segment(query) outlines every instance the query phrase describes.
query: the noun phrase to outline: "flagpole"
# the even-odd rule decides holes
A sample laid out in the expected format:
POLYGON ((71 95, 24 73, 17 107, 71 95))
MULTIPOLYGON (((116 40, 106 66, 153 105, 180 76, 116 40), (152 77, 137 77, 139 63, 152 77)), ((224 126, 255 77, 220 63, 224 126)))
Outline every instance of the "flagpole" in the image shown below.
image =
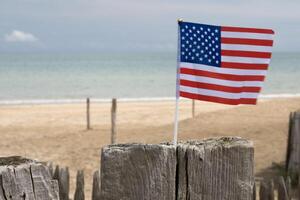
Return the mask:
POLYGON ((177 145, 178 131, 178 124, 179 106, 179 75, 180 65, 179 67, 180 61, 180 29, 179 25, 183 20, 181 19, 179 19, 177 20, 178 24, 178 31, 177 54, 177 66, 176 83, 176 96, 175 111, 174 128, 174 137, 173 141, 174 145, 177 145))

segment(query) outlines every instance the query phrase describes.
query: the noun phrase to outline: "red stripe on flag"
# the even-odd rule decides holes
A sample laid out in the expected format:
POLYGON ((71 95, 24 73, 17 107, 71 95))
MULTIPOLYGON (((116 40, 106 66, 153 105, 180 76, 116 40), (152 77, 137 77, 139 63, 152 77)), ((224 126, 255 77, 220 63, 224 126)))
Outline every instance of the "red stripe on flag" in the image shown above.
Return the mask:
POLYGON ((227 56, 244 57, 261 58, 271 58, 271 53, 262 52, 246 51, 227 50, 221 50, 221 55, 227 56))
POLYGON ((252 45, 269 46, 273 46, 273 40, 254 39, 235 38, 228 38, 222 37, 221 39, 221 43, 228 44, 241 44, 252 45))
POLYGON ((256 33, 273 34, 274 34, 274 31, 270 29, 266 29, 252 28, 248 28, 234 27, 222 26, 221 29, 221 31, 239 32, 243 32, 256 33))
POLYGON ((224 80, 239 81, 264 81, 264 78, 266 77, 259 75, 240 75, 224 74, 212 72, 202 70, 198 70, 186 68, 180 68, 180 73, 185 74, 193 75, 198 76, 202 76, 207 77, 220 79, 224 80))
POLYGON ((221 62, 221 67, 224 68, 242 69, 255 70, 267 70, 268 68, 268 64, 261 64, 245 63, 241 63, 225 62, 221 62))
POLYGON ((183 97, 192 99, 201 100, 218 103, 228 104, 230 105, 247 104, 251 104, 255 105, 257 101, 257 99, 241 98, 243 99, 228 99, 219 97, 209 96, 197 94, 189 93, 180 91, 180 96, 183 97))
POLYGON ((232 87, 220 85, 211 84, 205 83, 197 82, 186 80, 180 80, 180 85, 185 86, 197 88, 207 89, 212 90, 220 91, 232 93, 250 92, 256 93, 259 93, 261 89, 260 87, 232 87))

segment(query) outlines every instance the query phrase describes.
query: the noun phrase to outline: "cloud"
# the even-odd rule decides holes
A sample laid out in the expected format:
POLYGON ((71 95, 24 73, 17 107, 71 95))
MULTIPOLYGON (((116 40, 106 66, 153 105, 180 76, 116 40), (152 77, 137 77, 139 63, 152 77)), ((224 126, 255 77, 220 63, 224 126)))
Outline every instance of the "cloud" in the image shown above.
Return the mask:
POLYGON ((24 31, 14 30, 9 34, 6 34, 4 38, 6 40, 4 41, 11 42, 33 42, 38 41, 38 38, 33 35, 34 34, 23 32, 24 31))

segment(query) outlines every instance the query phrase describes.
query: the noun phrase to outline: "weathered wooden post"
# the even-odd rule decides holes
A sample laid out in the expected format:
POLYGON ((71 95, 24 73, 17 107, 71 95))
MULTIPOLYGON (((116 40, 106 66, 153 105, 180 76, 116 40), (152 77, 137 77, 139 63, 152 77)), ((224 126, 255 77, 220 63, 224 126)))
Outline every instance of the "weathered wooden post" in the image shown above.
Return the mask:
POLYGON ((90 130, 91 129, 90 124, 90 100, 88 97, 86 101, 86 106, 87 106, 86 110, 87 114, 86 112, 87 122, 87 130, 90 130))
POLYGON ((84 186, 84 172, 81 170, 80 169, 77 173, 76 182, 76 188, 74 196, 74 200, 83 200, 85 199, 84 186))
POLYGON ((259 199, 262 200, 274 200, 274 186, 272 180, 262 180, 260 184, 259 199))
POLYGON ((69 200, 69 182, 70 180, 69 175, 69 171, 68 167, 66 168, 61 168, 57 165, 54 173, 53 178, 58 181, 59 190, 59 194, 60 200, 69 200))
POLYGON ((47 164, 51 177, 53 177, 54 174, 53 163, 51 162, 47 164))
POLYGON ((191 141, 179 144, 178 150, 178 176, 178 199, 186 199, 195 200, 200 199, 211 200, 228 199, 251 200, 253 199, 254 176, 254 153, 253 144, 250 142, 241 138, 235 137, 224 137, 222 138, 214 138, 201 141, 191 141))
POLYGON ((176 150, 175 146, 165 144, 161 145, 139 144, 121 144, 119 145, 111 145, 102 149, 101 164, 101 200, 142 200, 140 199, 147 200, 175 200, 176 166, 176 150))
POLYGON ((54 168, 53 176, 52 176, 55 180, 59 180, 59 172, 60 170, 59 165, 56 165, 55 170, 54 168))
POLYGON ((100 175, 98 170, 94 172, 93 179, 92 197, 92 200, 100 200, 100 175))
POLYGON ((64 168, 61 168, 59 172, 59 186, 60 200, 69 200, 69 182, 70 178, 69 175, 69 171, 68 167, 64 168))
POLYGON ((253 166, 254 152, 252 143, 246 140, 235 137, 225 137, 223 138, 216 138, 199 141, 192 141, 180 143, 176 146, 169 144, 148 145, 144 144, 129 144, 111 145, 102 149, 101 166, 101 200, 138 200, 142 199, 147 200, 153 199, 168 200, 183 199, 196 200, 200 199, 211 200, 229 199, 248 200, 253 200, 253 194, 254 181, 253 166))
POLYGON ((298 176, 298 181, 297 190, 298 200, 300 200, 300 176, 298 176))
MULTIPOLYGON (((287 175, 285 182, 286 187, 289 198, 290 197, 292 196, 292 191, 291 178, 288 176, 287 175)), ((298 183, 300 183, 299 181, 298 183)))
POLYGON ((292 112, 290 115, 289 127, 288 142, 287 148, 286 165, 286 169, 288 173, 288 174, 293 173, 298 173, 298 172, 300 169, 300 112, 292 112))
POLYGON ((252 200, 256 200, 256 183, 254 181, 253 192, 253 196, 252 200))
POLYGON ((195 116, 195 100, 193 98, 192 103, 192 118, 196 117, 195 116))
POLYGON ((0 200, 6 200, 10 199, 15 200, 19 199, 38 200, 59 200, 59 190, 57 181, 52 179, 48 167, 38 162, 20 157, 14 156, 16 157, 4 157, 0 158, 0 174, 1 178, 0 187, 0 200))
POLYGON ((111 115, 111 144, 114 144, 116 141, 116 115, 117 105, 117 101, 114 97, 112 100, 111 115))
POLYGON ((281 175, 278 179, 278 200, 290 200, 286 186, 284 179, 281 175))

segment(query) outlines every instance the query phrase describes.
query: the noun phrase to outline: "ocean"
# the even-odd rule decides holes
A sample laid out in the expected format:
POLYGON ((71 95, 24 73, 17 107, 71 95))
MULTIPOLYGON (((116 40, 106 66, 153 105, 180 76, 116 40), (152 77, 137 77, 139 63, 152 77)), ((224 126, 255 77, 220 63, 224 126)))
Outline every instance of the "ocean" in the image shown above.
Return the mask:
MULTIPOLYGON (((61 100, 70 101, 78 99, 84 99, 88 97, 96 99, 125 98, 127 99, 168 98, 174 97, 175 93, 176 67, 176 52, 141 52, 137 53, 107 53, 81 54, 77 53, 71 54, 0 54, 0 101, 4 102, 15 101, 61 100)), ((298 82, 300 75, 299 65, 300 61, 300 53, 273 53, 271 62, 263 90, 261 95, 281 95, 286 94, 292 96, 300 93, 300 85, 298 82)))

